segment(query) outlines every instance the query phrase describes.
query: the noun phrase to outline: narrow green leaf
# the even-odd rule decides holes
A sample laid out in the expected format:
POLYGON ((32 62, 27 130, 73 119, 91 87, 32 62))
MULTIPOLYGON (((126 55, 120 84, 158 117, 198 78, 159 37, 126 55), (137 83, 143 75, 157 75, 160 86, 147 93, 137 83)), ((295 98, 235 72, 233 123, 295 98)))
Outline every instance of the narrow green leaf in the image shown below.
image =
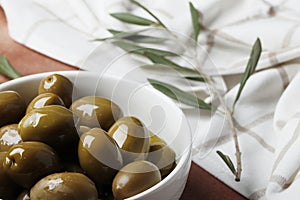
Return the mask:
POLYGON ((167 96, 177 101, 197 108, 209 110, 212 109, 212 106, 206 103, 202 100, 191 94, 181 90, 169 84, 161 82, 157 80, 152 79, 148 79, 148 80, 153 87, 167 96))
POLYGON ((201 82, 205 82, 206 81, 205 78, 201 77, 203 76, 198 77, 188 76, 184 77, 189 80, 197 81, 201 82))
POLYGON ((180 66, 170 60, 162 56, 156 54, 150 53, 145 53, 145 56, 149 59, 154 63, 159 64, 169 65, 176 66, 180 66))
POLYGON ((14 69, 14 68, 7 59, 7 58, 2 55, 0 55, 0 73, 12 79, 18 78, 22 76, 14 69))
POLYGON ((125 39, 138 43, 155 44, 161 44, 167 40, 166 38, 154 37, 155 36, 139 35, 132 35, 134 36, 125 37, 125 39))
POLYGON ((155 37, 153 36, 141 35, 138 33, 145 31, 145 30, 138 31, 126 32, 110 29, 108 29, 109 32, 114 35, 112 38, 121 38, 132 41, 138 43, 162 43, 166 41, 167 39, 165 38, 155 37))
POLYGON ((136 45, 135 44, 123 41, 114 41, 113 44, 128 52, 137 54, 141 55, 145 55, 146 53, 150 53, 161 56, 178 56, 178 55, 172 52, 164 50, 157 49, 144 47, 136 45))
POLYGON ((192 3, 193 2, 189 2, 190 10, 192 21, 193 28, 194 32, 194 40, 197 41, 198 39, 198 38, 200 31, 199 15, 199 13, 198 12, 192 3))
POLYGON ((100 42, 105 41, 111 39, 113 39, 113 37, 107 37, 105 38, 98 38, 90 40, 92 42, 100 42))
MULTIPOLYGON (((146 53, 145 56, 153 62, 153 63, 158 64, 164 65, 166 67, 170 67, 174 69, 183 73, 187 73, 190 74, 191 78, 190 80, 192 80, 192 78, 195 78, 196 81, 196 78, 199 82, 201 80, 198 78, 201 78, 204 82, 203 77, 199 71, 185 67, 179 65, 166 58, 162 56, 159 56, 155 54, 150 53, 146 53)), ((189 79, 188 76, 187 79, 189 79)))
POLYGON ((202 77, 202 82, 204 82, 204 80, 201 74, 197 73, 197 71, 191 70, 187 68, 180 68, 168 65, 160 64, 148 64, 150 65, 145 65, 141 66, 141 69, 145 70, 151 73, 162 75, 164 75, 168 74, 168 76, 178 76, 186 78, 191 80, 193 79, 199 81, 202 77))
POLYGON ((223 154, 221 151, 217 151, 217 153, 222 159, 234 175, 236 175, 236 170, 233 163, 228 155, 223 154))
POLYGON ((120 39, 125 38, 125 39, 135 35, 138 35, 139 33, 145 31, 143 30, 138 31, 124 32, 112 29, 108 29, 109 32, 113 35, 112 37, 100 38, 95 39, 94 41, 103 41, 113 39, 120 39))
POLYGON ((111 13, 110 15, 115 18, 123 22, 131 24, 139 25, 144 26, 148 26, 157 24, 157 23, 151 20, 141 17, 128 13, 111 13))
POLYGON ((165 28, 166 28, 166 27, 162 21, 148 9, 144 6, 135 0, 129 0, 136 5, 141 8, 149 14, 155 19, 157 20, 158 24, 165 28))
POLYGON ((237 101, 238 101, 246 83, 250 76, 254 73, 260 57, 262 51, 261 42, 259 38, 257 38, 252 48, 251 54, 247 64, 247 66, 240 82, 239 90, 238 91, 235 100, 233 104, 232 111, 234 111, 235 105, 237 101))
POLYGON ((132 36, 139 34, 139 33, 144 31, 145 30, 133 31, 127 32, 121 31, 110 29, 107 30, 112 34, 113 34, 114 37, 112 38, 124 38, 132 36))
POLYGON ((107 29, 112 35, 116 35, 121 33, 124 31, 121 31, 113 29, 107 29))

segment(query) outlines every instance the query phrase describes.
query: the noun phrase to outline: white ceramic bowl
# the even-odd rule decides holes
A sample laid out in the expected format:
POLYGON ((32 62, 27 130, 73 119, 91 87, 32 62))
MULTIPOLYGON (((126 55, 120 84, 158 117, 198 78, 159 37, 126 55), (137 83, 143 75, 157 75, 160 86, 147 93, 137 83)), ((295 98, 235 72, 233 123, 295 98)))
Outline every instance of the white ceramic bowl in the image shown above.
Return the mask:
POLYGON ((38 87, 40 80, 50 74, 57 73, 66 76, 74 83, 73 100, 88 95, 98 95, 110 99, 119 105, 127 117, 129 115, 138 117, 150 130, 157 134, 166 141, 171 148, 176 152, 177 158, 177 166, 165 179, 151 188, 143 192, 128 199, 158 200, 156 199, 171 200, 179 199, 182 193, 186 183, 191 163, 191 136, 189 127, 186 118, 179 108, 169 99, 159 92, 154 89, 148 84, 143 85, 138 83, 126 80, 121 80, 115 77, 104 75, 100 76, 94 73, 78 71, 65 71, 63 72, 55 72, 36 74, 20 78, 4 83, 0 85, 0 91, 9 90, 14 90, 19 92, 28 102, 37 95, 38 87))

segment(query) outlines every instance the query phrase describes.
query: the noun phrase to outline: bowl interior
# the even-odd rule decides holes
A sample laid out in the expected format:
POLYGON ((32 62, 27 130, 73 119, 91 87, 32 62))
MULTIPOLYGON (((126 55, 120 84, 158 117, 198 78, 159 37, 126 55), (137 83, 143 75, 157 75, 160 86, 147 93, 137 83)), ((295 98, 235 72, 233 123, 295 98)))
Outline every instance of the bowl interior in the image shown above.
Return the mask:
POLYGON ((177 165, 171 174, 158 184, 152 188, 144 192, 139 194, 139 196, 152 192, 161 185, 165 184, 174 175, 180 171, 181 165, 190 160, 191 140, 191 136, 189 127, 184 115, 178 107, 170 100, 147 84, 141 84, 127 80, 123 80, 118 78, 107 75, 101 75, 93 73, 80 71, 66 71, 64 72, 56 72, 37 74, 24 77, 7 82, 0 85, 0 91, 9 90, 14 90, 19 92, 25 99, 28 102, 34 98, 37 94, 40 80, 50 74, 57 73, 61 74, 69 78, 74 83, 73 100, 75 100, 81 97, 95 95, 104 97, 111 100, 120 106, 125 116, 134 116, 140 119, 146 126, 150 130, 166 141, 171 148, 176 152, 177 158, 177 165))

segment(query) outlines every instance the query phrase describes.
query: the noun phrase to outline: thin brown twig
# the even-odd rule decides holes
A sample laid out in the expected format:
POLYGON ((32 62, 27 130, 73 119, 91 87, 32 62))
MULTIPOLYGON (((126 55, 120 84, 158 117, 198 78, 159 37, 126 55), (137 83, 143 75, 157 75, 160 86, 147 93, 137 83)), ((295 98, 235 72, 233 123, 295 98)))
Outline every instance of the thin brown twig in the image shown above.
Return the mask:
POLYGON ((234 142, 236 153, 235 152, 236 160, 236 168, 235 179, 236 181, 240 181, 242 169, 242 166, 241 153, 239 145, 238 137, 234 123, 233 116, 233 114, 229 109, 224 100, 222 96, 216 87, 210 76, 206 76, 205 78, 209 84, 210 85, 211 85, 214 91, 215 91, 220 102, 220 105, 223 107, 225 115, 228 121, 230 126, 231 132, 234 142))

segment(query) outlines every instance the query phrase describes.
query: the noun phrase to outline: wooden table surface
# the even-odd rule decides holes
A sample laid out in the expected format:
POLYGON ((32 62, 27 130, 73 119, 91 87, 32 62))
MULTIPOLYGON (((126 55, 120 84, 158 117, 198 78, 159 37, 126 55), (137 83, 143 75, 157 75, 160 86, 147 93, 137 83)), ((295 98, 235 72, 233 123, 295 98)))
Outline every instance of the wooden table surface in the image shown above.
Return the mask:
MULTIPOLYGON (((0 54, 6 56, 12 64, 22 76, 44 72, 52 71, 79 70, 71 66, 58 61, 54 60, 13 41, 8 35, 7 24, 5 14, 0 6, 0 54)), ((183 194, 181 200, 216 200, 220 199, 225 200, 245 200, 245 198, 218 180, 194 163, 192 165, 189 176, 187 184, 183 194)), ((0 75, 0 83, 10 80, 4 77, 5 76, 0 75)))

